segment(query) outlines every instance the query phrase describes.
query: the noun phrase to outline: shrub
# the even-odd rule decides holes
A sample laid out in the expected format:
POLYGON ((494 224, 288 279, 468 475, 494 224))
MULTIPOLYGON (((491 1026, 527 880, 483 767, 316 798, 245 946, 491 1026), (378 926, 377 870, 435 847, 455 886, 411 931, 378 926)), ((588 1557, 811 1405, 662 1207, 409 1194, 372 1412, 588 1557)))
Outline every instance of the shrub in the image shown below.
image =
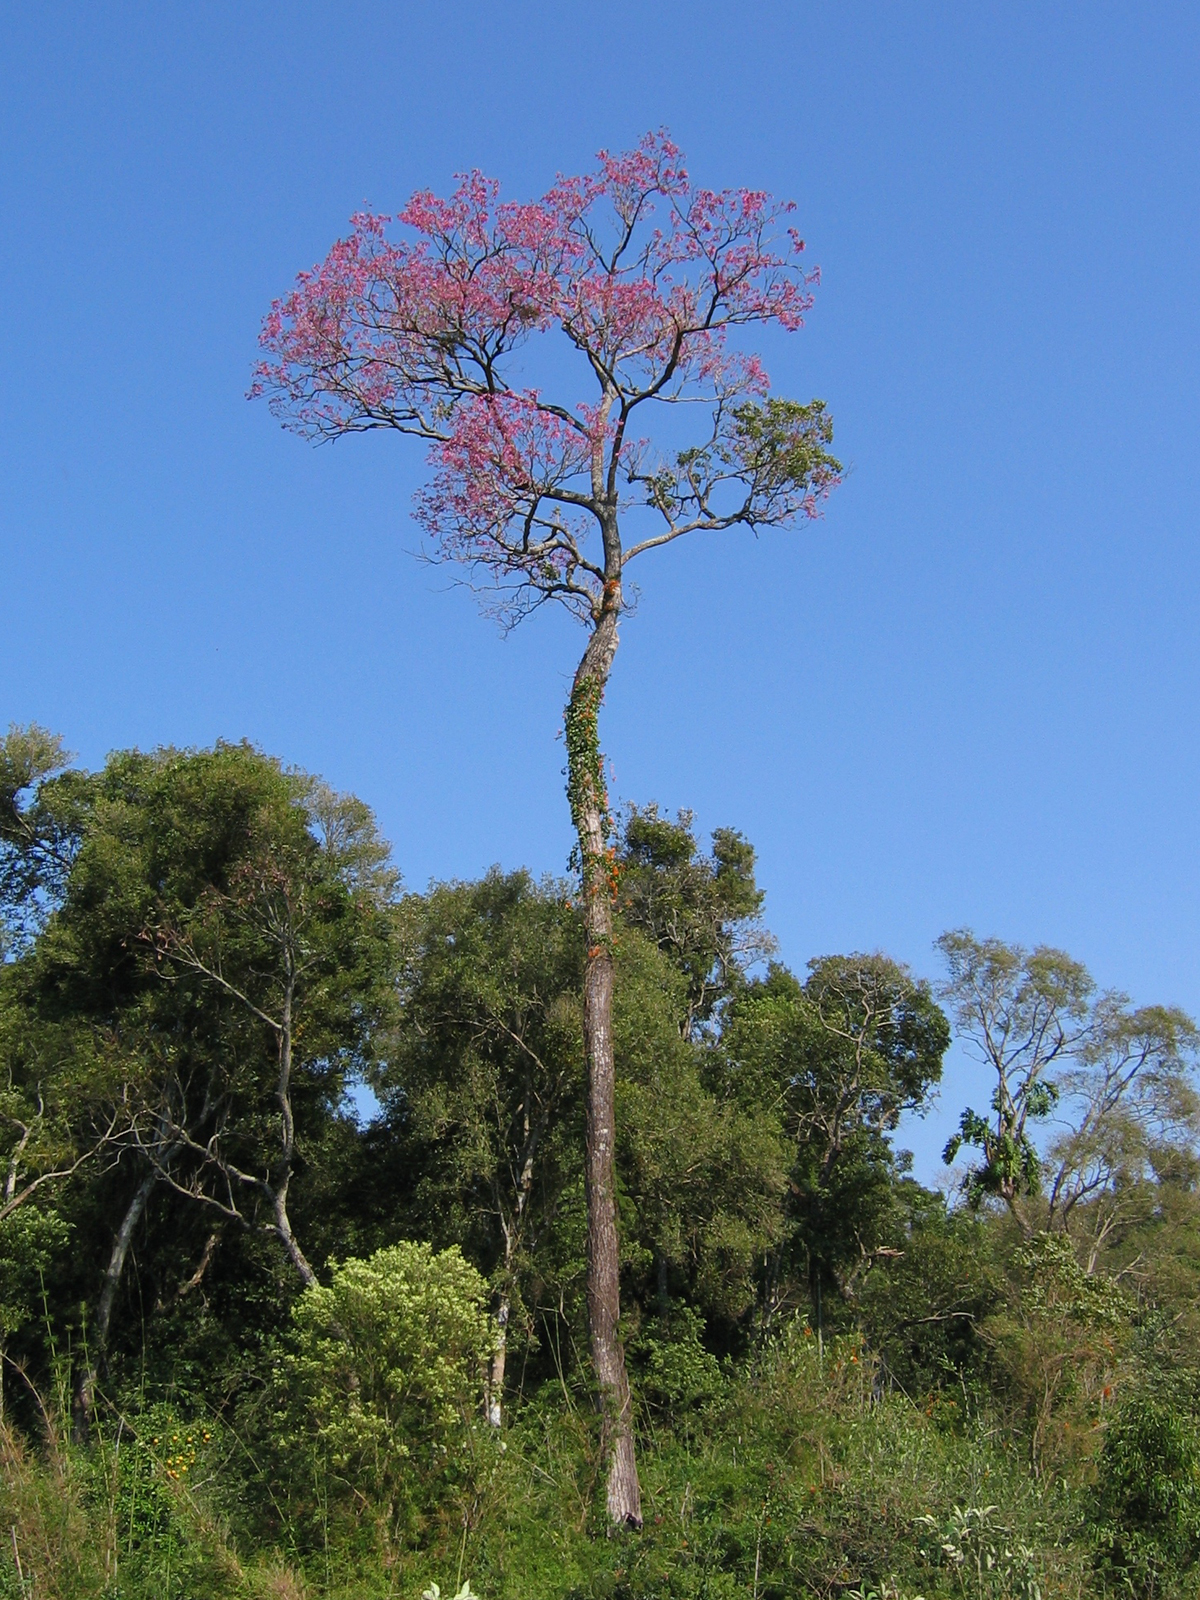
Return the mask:
POLYGON ((427 1244, 407 1242, 333 1266, 330 1285, 308 1287, 293 1308, 293 1338, 280 1368, 293 1420, 291 1447, 314 1456, 324 1498, 372 1502, 390 1534, 438 1500, 467 1470, 467 1424, 482 1402, 484 1364, 495 1334, 483 1305, 487 1285, 456 1247, 437 1253, 427 1244))
POLYGON ((1193 1592, 1200 1553, 1200 1439, 1193 1416, 1166 1396, 1142 1392, 1128 1399, 1108 1428, 1101 1453, 1093 1523, 1100 1569, 1108 1578, 1148 1599, 1193 1592))

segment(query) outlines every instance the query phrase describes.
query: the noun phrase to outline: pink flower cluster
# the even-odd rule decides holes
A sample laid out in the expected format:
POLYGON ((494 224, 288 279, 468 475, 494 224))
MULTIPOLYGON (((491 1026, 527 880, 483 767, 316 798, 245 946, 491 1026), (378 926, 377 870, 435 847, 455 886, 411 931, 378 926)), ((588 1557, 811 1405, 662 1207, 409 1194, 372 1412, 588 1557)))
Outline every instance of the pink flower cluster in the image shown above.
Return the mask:
POLYGON ((621 155, 601 152, 591 173, 559 179, 541 201, 502 203, 496 182, 472 171, 447 199, 419 191, 396 218, 366 213, 352 218, 352 230, 268 312, 251 394, 266 395, 285 423, 316 437, 386 426, 429 439, 434 478, 418 510, 442 552, 528 571, 539 563, 579 571, 579 514, 616 506, 617 470, 629 470, 632 413, 651 403, 706 397, 717 411, 740 397, 766 394, 767 380, 758 359, 728 347, 730 330, 753 322, 800 328, 818 275, 801 267, 803 243, 786 221, 794 208, 753 189, 715 192, 692 185, 675 144, 659 132, 621 155), (563 334, 591 371, 592 394, 554 402, 516 380, 512 357, 533 334, 563 334), (573 517, 573 557, 562 543, 573 517))

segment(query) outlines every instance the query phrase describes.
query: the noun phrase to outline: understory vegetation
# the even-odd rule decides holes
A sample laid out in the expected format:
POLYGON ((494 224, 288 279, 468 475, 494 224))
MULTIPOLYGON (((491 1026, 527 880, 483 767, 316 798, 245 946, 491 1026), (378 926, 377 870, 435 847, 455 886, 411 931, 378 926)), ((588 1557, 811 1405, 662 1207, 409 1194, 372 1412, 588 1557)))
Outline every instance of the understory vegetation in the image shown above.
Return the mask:
POLYGON ((117 752, 94 774, 70 765, 57 738, 31 727, 0 740, 0 1183, 0 1596, 5 1600, 383 1599, 636 1600, 1166 1597, 1200 1593, 1200 1178, 1195 1026, 1182 1012, 1101 990, 1070 956, 955 931, 942 937, 936 985, 879 953, 817 956, 800 975, 777 962, 748 841, 728 828, 698 841, 690 815, 629 806, 612 834, 622 1335, 633 1388, 644 1527, 611 1532, 586 1315, 582 998, 586 953, 578 885, 511 872, 405 890, 367 807, 245 745, 117 752), (897 1141, 901 1118, 929 1108, 952 1036, 988 1070, 991 1101, 961 1108, 943 1195, 918 1184, 897 1141))

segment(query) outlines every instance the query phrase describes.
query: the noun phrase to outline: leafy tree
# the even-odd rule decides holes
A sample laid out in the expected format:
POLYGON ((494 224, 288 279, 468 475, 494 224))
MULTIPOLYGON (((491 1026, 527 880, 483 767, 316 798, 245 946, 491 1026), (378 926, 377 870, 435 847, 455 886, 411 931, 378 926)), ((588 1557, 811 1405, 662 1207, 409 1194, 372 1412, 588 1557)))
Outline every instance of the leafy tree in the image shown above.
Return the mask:
POLYGON ((778 1103, 793 1149, 791 1187, 794 1246, 806 1260, 814 1294, 827 1274, 844 1297, 853 1299, 859 1277, 897 1243, 904 1215, 896 1200, 901 1171, 889 1141, 903 1111, 920 1108, 939 1078, 950 1029, 926 986, 901 966, 878 954, 814 959, 804 985, 783 967, 773 966, 765 979, 748 985, 732 1007, 720 1050, 732 1082, 765 1101, 778 1103))
POLYGON ((937 942, 949 969, 941 992, 970 1051, 996 1073, 997 1085, 993 1098, 994 1125, 970 1107, 962 1113, 959 1133, 948 1142, 943 1156, 949 1165, 964 1145, 981 1150, 981 1161, 967 1173, 963 1188, 974 1204, 990 1193, 1002 1199, 1028 1236, 1035 1226, 1022 1207, 1022 1198, 1038 1194, 1041 1167, 1029 1126, 1048 1117, 1060 1098, 1053 1071, 1094 1033, 1091 1007, 1096 986, 1084 967, 1059 951, 1042 946, 1030 952, 994 939, 980 940, 967 928, 944 934, 937 942))
MULTIPOLYGON (((299 1144, 314 1146, 335 1116, 348 1074, 363 1070, 372 1039, 390 1002, 393 948, 390 878, 370 814, 246 746, 218 746, 213 752, 139 751, 114 754, 101 773, 53 777, 28 810, 35 816, 61 815, 60 789, 66 789, 71 829, 66 874, 52 881, 42 873, 40 929, 1 976, 20 1001, 0 1016, 9 1058, 20 1069, 21 1082, 45 1081, 42 1104, 105 1101, 125 1119, 103 1182, 92 1185, 88 1201, 104 1215, 78 1233, 81 1247, 101 1249, 107 1260, 99 1276, 83 1282, 82 1293, 96 1296, 89 1351, 78 1385, 79 1418, 89 1415, 96 1361, 104 1363, 111 1324, 135 1237, 157 1196, 165 1223, 168 1194, 252 1232, 265 1227, 287 1247, 297 1268, 305 1259, 291 1225, 288 1192, 299 1144), (36 1052, 56 1046, 41 1080, 34 1078, 36 1052), (21 1024, 4 1034, 4 1015, 21 1024)), ((177 1260, 191 1229, 174 1217, 167 1231, 179 1290, 208 1269, 217 1241, 210 1232, 197 1266, 177 1260)))
POLYGON ((1100 1570, 1115 1586, 1148 1600, 1193 1591, 1195 1570, 1200 1557, 1200 1432, 1188 1405, 1160 1381, 1156 1386, 1145 1385, 1128 1395, 1105 1431, 1091 1518, 1100 1570))
POLYGON ((58 1212, 29 1205, 0 1220, 0 1425, 4 1416, 5 1380, 12 1337, 28 1331, 30 1324, 37 1321, 42 1310, 42 1287, 56 1257, 61 1254, 69 1242, 70 1228, 58 1212))
POLYGON ((622 921, 646 934, 685 974, 687 1003, 680 1029, 687 1037, 712 1020, 717 1009, 743 983, 747 967, 773 953, 775 943, 760 921, 763 894, 755 882, 755 850, 736 830, 724 828, 713 831, 711 855, 701 853, 694 834, 692 812, 680 811, 674 821, 660 815, 656 804, 629 807, 624 817, 618 852, 619 880, 618 907, 622 921))
POLYGON ((0 1184, 0 1226, 30 1202, 42 1201, 86 1170, 105 1171, 117 1162, 130 1131, 118 1061, 111 1040, 42 1019, 31 1010, 27 972, 19 962, 0 965, 0 1146, 3 1162, 0 1184))
POLYGON ((1121 1288, 1111 1280, 1087 1275, 1077 1261, 1068 1239, 1062 1234, 1039 1233, 1016 1249, 1010 1260, 1014 1291, 983 1325, 982 1332, 992 1354, 999 1389, 1020 1418, 1027 1434, 1031 1470, 1037 1475, 1067 1464, 1081 1449, 1086 1450, 1106 1398, 1116 1384, 1124 1347, 1128 1344, 1130 1306, 1121 1288))
POLYGON ((624 1254, 635 1280, 646 1275, 635 1266, 639 1252, 653 1276, 643 1296, 660 1318, 667 1317, 671 1295, 682 1295, 711 1320, 733 1325, 753 1303, 757 1265, 781 1238, 789 1153, 775 1105, 734 1094, 713 1067, 711 1048, 680 1033, 679 1022, 691 1009, 689 975, 639 932, 622 930, 617 951, 618 990, 614 1014, 614 1043, 620 1112, 619 1167, 629 1211, 624 1254))
POLYGON ((433 477, 417 508, 437 558, 462 564, 478 578, 494 610, 510 625, 549 600, 563 604, 589 632, 564 718, 569 800, 578 842, 587 937, 583 1022, 587 1074, 588 1318, 605 1422, 609 1512, 615 1523, 642 1524, 629 1395, 620 1340, 612 1038, 614 850, 598 735, 599 709, 615 657, 629 562, 688 533, 776 525, 815 515, 839 474, 826 406, 772 396, 759 358, 731 349, 730 334, 747 324, 799 329, 816 279, 799 268, 802 240, 785 224, 790 208, 752 190, 714 193, 692 185, 675 146, 661 134, 622 155, 601 154, 596 171, 558 181, 539 203, 500 204, 496 184, 473 172, 448 200, 418 192, 399 215, 409 234, 394 243, 383 217, 368 215, 267 315, 254 393, 267 394, 284 422, 317 439, 383 427, 428 441, 433 477), (588 394, 553 398, 529 367, 531 336, 552 333, 588 376, 588 394), (694 435, 656 450, 642 435, 655 411, 682 403, 705 419, 694 435))
POLYGON ((1057 1077, 1061 1125, 1048 1144, 1043 1164, 1048 1227, 1068 1229, 1083 1247, 1088 1271, 1095 1271, 1099 1256, 1116 1234, 1155 1213, 1159 1179, 1194 1170, 1196 1137, 1200 1129, 1200 1098, 1193 1083, 1200 1037, 1193 1021, 1178 1009, 1153 1006, 1132 1010, 1120 1004, 1057 1077))
MULTIPOLYGON (((490 1382, 489 1415, 498 1424, 511 1334, 518 1328, 531 1343, 540 1322, 556 1347, 577 1306, 579 1253, 573 1237, 582 1175, 578 1134, 584 1111, 579 1026, 584 953, 582 920, 562 886, 494 871, 477 883, 441 885, 404 901, 406 957, 401 982, 401 1012, 378 1087, 385 1107, 392 1161, 410 1175, 412 1188, 398 1215, 440 1243, 457 1242, 489 1277, 499 1329, 490 1382)), ((688 1009, 688 979, 678 965, 635 929, 621 924, 616 949, 617 985, 613 1043, 620 1112, 618 1159, 623 1199, 623 1272, 637 1303, 660 1314, 673 1294, 686 1296, 708 1316, 734 1322, 753 1300, 755 1262, 779 1237, 785 1158, 776 1117, 717 1094, 705 1075, 706 1051, 679 1030, 688 1009)))
POLYGON ((388 1113, 404 1126, 406 1159, 420 1172, 415 1189, 415 1217, 436 1239, 461 1244, 490 1277, 499 1333, 490 1374, 489 1417, 500 1424, 509 1336, 513 1316, 527 1317, 524 1295, 533 1261, 565 1184, 576 1174, 583 1071, 578 1032, 584 952, 582 926, 560 885, 536 885, 527 873, 492 873, 477 883, 443 885, 405 902, 407 954, 401 979, 402 1011, 379 1088, 388 1113))
POLYGON ((86 781, 83 775, 65 770, 69 759, 59 738, 37 727, 13 727, 0 741, 0 1150, 4 1163, 0 1186, 0 1224, 43 1191, 59 1186, 86 1165, 101 1166, 115 1159, 127 1125, 119 1092, 113 1095, 105 1068, 112 1062, 104 1039, 39 1018, 30 996, 24 957, 61 898, 80 843, 86 781))
POLYGON ((339 1103, 349 1073, 365 1070, 370 1038, 388 1009, 393 932, 388 910, 395 881, 369 811, 355 799, 338 796, 310 780, 290 776, 281 783, 273 805, 260 808, 222 885, 207 885, 191 904, 161 910, 143 936, 151 946, 156 973, 165 983, 202 991, 221 1007, 224 1046, 214 1075, 198 1085, 175 1073, 138 1125, 150 1133, 139 1142, 157 1176, 241 1226, 256 1225, 244 1196, 266 1208, 264 1226, 280 1240, 305 1285, 316 1279, 290 1221, 288 1197, 296 1159, 295 1078, 304 1071, 312 1088, 321 1083, 330 1104, 339 1103), (187 1178, 176 1176, 174 1153, 192 1158, 187 1178))
POLYGON ((865 1332, 882 1357, 887 1374, 912 1398, 930 1403, 947 1378, 970 1379, 975 1393, 983 1392, 985 1347, 980 1340, 980 1328, 1002 1303, 1006 1287, 997 1258, 998 1242, 982 1217, 966 1209, 948 1210, 943 1198, 911 1185, 902 1197, 909 1202, 903 1228, 897 1235, 894 1252, 882 1257, 863 1282, 859 1305, 865 1332))
POLYGON ((950 1164, 964 1145, 979 1150, 980 1158, 964 1178, 964 1190, 973 1204, 992 1194, 1003 1201, 1027 1238, 1041 1225, 1057 1230, 1077 1224, 1089 1238, 1088 1257, 1094 1268, 1098 1250, 1115 1227, 1136 1212, 1142 1184, 1156 1163, 1168 1161, 1171 1151, 1190 1148, 1200 1121, 1200 1104, 1191 1083, 1200 1036, 1190 1018, 1174 1007, 1131 1008, 1126 995, 1098 990, 1086 968, 1061 951, 1042 946, 1031 951, 959 929, 937 941, 950 970, 941 990, 968 1049, 996 1076, 990 1119, 968 1107, 944 1153, 950 1164), (1033 1132, 1057 1114, 1061 1125, 1040 1152, 1033 1132))

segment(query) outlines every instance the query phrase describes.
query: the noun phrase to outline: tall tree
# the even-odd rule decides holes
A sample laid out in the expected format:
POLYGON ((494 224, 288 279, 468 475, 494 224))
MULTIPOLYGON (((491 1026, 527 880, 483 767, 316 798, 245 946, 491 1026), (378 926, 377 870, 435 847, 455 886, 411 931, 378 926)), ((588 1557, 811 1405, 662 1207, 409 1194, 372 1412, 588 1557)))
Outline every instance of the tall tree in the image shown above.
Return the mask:
MULTIPOLYGON (((233 1225, 277 1237, 305 1282, 312 1274, 291 1222, 287 1198, 299 1148, 335 1116, 347 1073, 359 1069, 393 990, 391 875, 369 811, 243 744, 207 751, 117 752, 100 773, 48 777, 23 811, 33 829, 62 841, 44 868, 10 880, 32 886, 34 925, 0 983, 0 1053, 27 1102, 37 1088, 47 1127, 108 1103, 114 1171, 95 1196, 105 1212, 90 1353, 77 1387, 77 1417, 88 1415, 95 1362, 102 1363, 130 1252, 158 1197, 173 1192, 233 1225)), ((47 1140, 37 1129, 21 1161, 47 1140)))
POLYGON ((620 926, 617 954, 618 986, 614 1008, 614 1037, 620 1113, 619 1163, 630 1219, 622 1256, 643 1255, 653 1278, 642 1275, 646 1304, 664 1318, 672 1298, 683 1298, 729 1334, 754 1301, 759 1264, 781 1237, 789 1155, 778 1112, 778 1095, 743 1095, 718 1068, 719 1053, 711 1033, 693 1039, 679 1026, 692 1009, 694 970, 679 966, 639 930, 620 926))
POLYGON ((336 1106, 351 1071, 364 1068, 373 1036, 390 1008, 392 929, 388 906, 396 883, 372 816, 362 803, 297 774, 278 774, 276 793, 255 813, 221 882, 207 884, 189 905, 159 905, 142 934, 160 981, 203 996, 220 1018, 219 1046, 208 1071, 197 1076, 172 1072, 146 1107, 141 1145, 157 1176, 239 1226, 259 1226, 277 1238, 306 1288, 317 1280, 289 1216, 289 1194, 297 1162, 297 1095, 308 1094, 336 1106), (190 1158, 186 1178, 175 1171, 176 1154, 190 1158))
POLYGON ((761 360, 731 347, 730 334, 749 323, 799 329, 817 276, 800 268, 803 242, 787 222, 792 209, 755 190, 709 191, 692 184, 670 139, 653 134, 625 154, 602 153, 593 172, 559 179, 539 202, 499 203, 497 184, 473 172, 447 200, 420 191, 398 216, 408 235, 394 241, 385 216, 358 215, 349 234, 269 312, 253 394, 267 394, 285 423, 317 439, 382 427, 427 440, 433 476, 417 507, 437 558, 462 563, 480 582, 494 611, 509 625, 549 600, 563 604, 588 630, 565 715, 569 802, 578 841, 587 939, 583 1026, 587 1072, 588 1301, 592 1351, 603 1410, 608 1512, 616 1524, 641 1524, 630 1396, 618 1326, 620 1305, 614 1155, 612 830, 599 745, 598 714, 616 652, 629 562, 687 534, 774 525, 813 515, 839 475, 826 406, 772 396, 761 360), (586 375, 586 390, 551 396, 561 365, 536 376, 530 336, 553 334, 586 375), (642 436, 656 410, 685 404, 704 421, 690 436, 671 426, 663 449, 642 436))
POLYGON ((566 1178, 576 1174, 578 1114, 583 1078, 579 1043, 583 942, 579 918, 561 885, 536 885, 527 873, 491 873, 479 882, 442 885, 404 902, 407 952, 401 976, 402 1011, 379 1087, 384 1106, 404 1127, 412 1163, 420 1173, 415 1189, 422 1225, 441 1244, 458 1243, 490 1278, 498 1331, 490 1372, 488 1412, 494 1426, 501 1423, 510 1328, 521 1313, 530 1266, 566 1178))
POLYGON ((1123 993, 1099 990, 1087 969, 1063 951, 1043 946, 1031 950, 959 928, 938 939, 949 973, 940 991, 970 1052, 995 1075, 990 1116, 967 1107, 944 1155, 950 1163, 965 1145, 980 1152, 964 1179, 964 1191, 976 1204, 990 1194, 1003 1202, 1027 1238, 1039 1228, 1066 1229, 1077 1221, 1089 1236, 1088 1261, 1094 1268, 1099 1248, 1121 1219, 1136 1212, 1141 1180, 1175 1148, 1192 1148, 1200 1122, 1200 1105, 1192 1083, 1200 1041, 1195 1024, 1180 1009, 1158 1006, 1134 1008, 1123 993), (1047 1129, 1039 1149, 1038 1127, 1047 1129))
POLYGON ((81 840, 87 783, 84 775, 69 771, 70 758, 60 738, 38 727, 13 725, 0 740, 0 984, 0 1158, 5 1164, 0 1186, 0 1222, 98 1156, 116 1157, 121 1133, 128 1129, 120 1110, 97 1084, 105 1075, 96 1071, 97 1057, 104 1054, 102 1041, 45 1023, 32 1013, 21 961, 61 899, 81 840))
POLYGON ((853 1299, 858 1281, 882 1251, 893 1247, 899 1218, 895 1193, 898 1170, 890 1139, 903 1112, 921 1107, 940 1078, 950 1027, 926 985, 899 964, 877 953, 815 959, 803 986, 787 969, 773 965, 765 979, 748 986, 734 1002, 720 1048, 731 1080, 743 1093, 777 1101, 793 1145, 791 1193, 796 1246, 807 1265, 811 1293, 831 1278, 844 1299, 853 1299))
POLYGON ((759 917, 764 895, 755 882, 755 849, 737 830, 725 828, 714 829, 710 854, 698 848, 691 811, 681 810, 674 820, 661 815, 655 803, 642 807, 630 806, 623 818, 618 854, 619 878, 618 905, 623 922, 644 931, 681 971, 687 982, 687 1003, 679 1024, 686 1038, 703 1028, 743 981, 748 967, 773 953, 776 944, 759 917))

